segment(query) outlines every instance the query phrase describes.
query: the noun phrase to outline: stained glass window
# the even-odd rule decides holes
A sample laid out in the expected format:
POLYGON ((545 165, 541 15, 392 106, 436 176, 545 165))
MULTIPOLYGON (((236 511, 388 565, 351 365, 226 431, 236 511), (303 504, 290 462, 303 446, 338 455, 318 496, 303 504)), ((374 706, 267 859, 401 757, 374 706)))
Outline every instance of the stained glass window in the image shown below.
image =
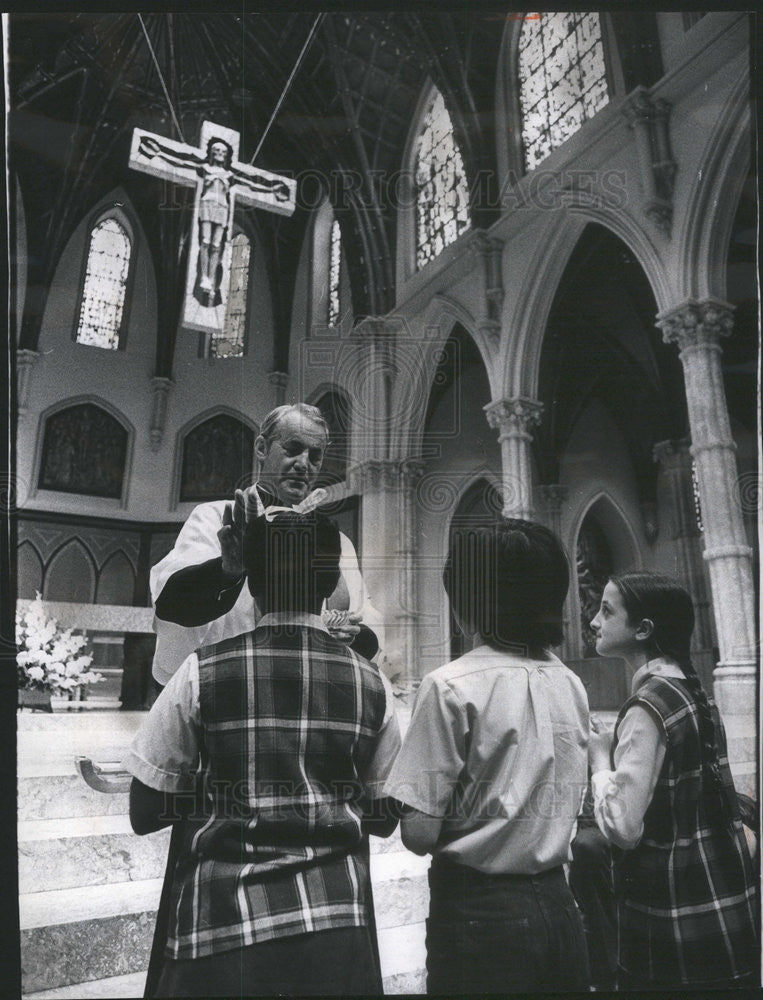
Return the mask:
POLYGON ((415 164, 416 208, 416 262, 419 269, 436 257, 464 231, 469 227, 468 190, 463 161, 454 137, 452 123, 441 94, 436 92, 425 115, 418 140, 415 164))
POLYGON ((119 348, 119 338, 124 308, 131 250, 131 241, 126 231, 114 217, 104 219, 95 226, 91 233, 80 313, 76 336, 76 342, 113 350, 119 348))
POLYGON ((254 461, 254 431, 231 415, 220 414, 210 418, 189 432, 184 441, 180 494, 179 501, 204 501, 233 495, 235 489, 251 483, 254 461))
POLYGON ((119 498, 122 494, 128 442, 128 432, 114 417, 96 404, 87 403, 74 405, 52 414, 45 422, 39 488, 86 495, 119 498))
POLYGON ((251 249, 250 241, 244 233, 238 233, 233 239, 231 245, 232 250, 230 276, 225 318, 223 330, 213 334, 210 343, 210 356, 219 358, 240 357, 244 355, 247 297, 251 249))
POLYGON ((555 148, 564 142, 609 101, 599 14, 565 12, 561 13, 542 13, 539 17, 523 21, 519 42, 519 86, 525 166, 528 171, 534 169, 555 148))
POLYGON ((340 303, 339 299, 340 283, 341 249, 341 233, 338 220, 334 220, 331 229, 329 263, 329 289, 328 326, 335 326, 339 323, 340 315, 340 303))

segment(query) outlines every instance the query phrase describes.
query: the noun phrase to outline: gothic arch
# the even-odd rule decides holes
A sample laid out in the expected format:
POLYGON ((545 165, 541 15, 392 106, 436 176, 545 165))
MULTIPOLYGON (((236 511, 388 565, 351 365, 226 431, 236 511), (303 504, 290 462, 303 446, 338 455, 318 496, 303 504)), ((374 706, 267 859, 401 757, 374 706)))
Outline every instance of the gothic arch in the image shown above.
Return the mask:
POLYGON ((587 223, 594 222, 611 231, 623 241, 644 271, 654 294, 658 312, 668 307, 671 301, 669 284, 662 261, 647 233, 629 214, 605 208, 577 207, 564 213, 555 213, 541 234, 536 251, 524 273, 529 276, 514 300, 517 304, 515 312, 505 323, 501 351, 503 375, 503 388, 498 398, 520 396, 536 398, 543 343, 550 313, 561 279, 587 223))
POLYGON ((351 400, 349 394, 340 386, 334 383, 323 382, 312 391, 305 401, 307 404, 320 407, 329 426, 330 441, 318 482, 343 482, 346 478, 350 452, 352 431, 351 420, 351 400), (330 413, 326 413, 326 407, 321 408, 318 404, 330 397, 332 401, 330 413), (337 399, 338 405, 333 404, 333 399, 337 399))
MULTIPOLYGON (((441 540, 441 552, 448 553, 454 533, 491 522, 500 516, 503 504, 500 479, 492 469, 482 468, 477 470, 458 487, 454 495, 455 500, 451 514, 444 522, 441 540)), ((449 624, 450 656, 454 659, 466 651, 463 640, 459 635, 448 597, 443 591, 444 596, 441 612, 441 621, 449 624)))
POLYGON ((25 539, 19 544, 17 552, 17 596, 22 599, 34 600, 36 592, 43 592, 44 574, 44 569, 42 557, 33 543, 25 539))
POLYGON ((126 442, 121 494, 119 501, 122 508, 127 506, 128 501, 135 436, 135 428, 125 415, 107 400, 94 394, 86 394, 57 401, 42 412, 38 423, 33 466, 33 483, 29 496, 35 496, 39 489, 45 432, 48 420, 59 412, 84 404, 90 404, 104 411, 122 427, 127 436, 126 442))
POLYGON ((135 568, 132 561, 126 553, 121 548, 111 554, 100 567, 96 587, 96 603, 103 604, 132 605, 134 595, 135 579, 135 568))
MULTIPOLYGON (((224 405, 217 405, 206 410, 190 419, 178 430, 175 440, 173 473, 171 485, 170 500, 170 509, 177 509, 179 504, 189 502, 197 503, 201 501, 186 501, 180 499, 185 447, 188 436, 208 421, 220 416, 226 416, 239 423, 252 432, 254 442, 259 432, 259 425, 239 411, 224 405)), ((252 451, 251 475, 247 475, 243 478, 249 478, 252 482, 255 470, 255 457, 252 451)), ((236 485, 241 488, 249 484, 242 481, 236 485)))
POLYGON ((94 603, 96 568, 91 552, 79 538, 70 538, 53 553, 45 568, 44 589, 43 595, 46 601, 60 601, 89 604, 94 603), (79 576, 83 571, 87 577, 79 576))
POLYGON ((613 559, 612 572, 638 568, 641 564, 641 553, 636 536, 624 512, 606 490, 594 489, 580 505, 570 532, 568 550, 570 554, 571 574, 569 601, 571 618, 569 624, 570 634, 566 637, 574 656, 582 655, 583 640, 580 633, 581 611, 579 571, 577 556, 581 530, 588 516, 592 515, 604 535, 613 559))
MULTIPOLYGON (((130 308, 134 290, 137 260, 140 247, 140 224, 128 196, 120 185, 87 213, 83 221, 84 229, 84 238, 82 242, 80 272, 77 288, 77 298, 73 317, 72 340, 77 340, 78 327, 84 299, 86 277, 93 233, 98 225, 108 219, 114 219, 124 232, 130 244, 130 249, 127 273, 124 284, 124 299, 118 333, 118 350, 122 351, 126 349, 130 315, 130 308)), ((75 239, 80 230, 79 225, 74 232, 75 239)), ((69 244, 63 253, 68 252, 69 244)))
POLYGON ((475 344, 485 370, 491 393, 495 394, 497 388, 494 351, 479 330, 478 325, 471 313, 456 299, 437 293, 431 300, 418 326, 424 333, 420 339, 409 338, 409 345, 412 355, 405 367, 405 379, 401 379, 400 394, 405 393, 412 403, 408 406, 393 407, 393 412, 403 412, 407 418, 396 430, 397 437, 391 443, 392 454, 404 457, 416 456, 419 452, 425 431, 425 417, 433 381, 445 345, 451 336, 456 325, 460 326, 475 344), (413 378, 416 386, 411 387, 408 378, 413 378))
MULTIPOLYGON (((397 204, 396 233, 396 286, 398 298, 406 283, 419 273, 416 263, 416 193, 415 172, 416 146, 425 112, 435 95, 440 94, 444 100, 454 131, 454 141, 460 153, 464 167, 464 180, 468 187, 469 182, 467 165, 463 158, 463 153, 455 135, 455 108, 451 108, 448 102, 449 94, 439 86, 428 76, 422 87, 412 115, 404 147, 400 172, 394 186, 395 200, 397 204)), ((469 205, 470 225, 471 221, 471 209, 469 205)))
POLYGON ((749 77, 745 72, 735 84, 718 116, 718 124, 708 140, 696 166, 703 183, 692 184, 689 201, 683 214, 684 223, 675 242, 682 249, 678 256, 681 266, 677 298, 660 309, 694 298, 714 297, 724 300, 726 293, 726 262, 734 217, 744 183, 748 175, 752 144, 751 131, 749 77))
MULTIPOLYGON (((522 120, 518 82, 519 64, 519 44, 524 15, 518 12, 509 14, 503 31, 495 80, 496 149, 499 189, 503 191, 507 185, 518 179, 526 173, 522 145, 522 120)), ((610 103, 625 90, 620 56, 610 16, 599 11, 601 35, 604 51, 605 67, 610 103)))

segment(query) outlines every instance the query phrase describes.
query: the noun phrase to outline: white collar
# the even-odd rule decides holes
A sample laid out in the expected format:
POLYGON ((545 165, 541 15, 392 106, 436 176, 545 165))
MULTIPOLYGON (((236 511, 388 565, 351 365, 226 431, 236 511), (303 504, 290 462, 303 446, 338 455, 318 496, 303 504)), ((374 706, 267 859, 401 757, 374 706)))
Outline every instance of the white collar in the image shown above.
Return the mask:
POLYGON ((285 626, 308 627, 315 628, 328 633, 328 630, 321 616, 306 612, 297 612, 293 613, 285 612, 273 612, 263 615, 257 623, 256 628, 263 626, 277 626, 281 627, 285 626))
POLYGON ((637 670, 633 676, 631 687, 631 694, 635 694, 638 689, 645 681, 650 676, 659 676, 677 679, 684 678, 685 676, 679 665, 673 660, 663 657, 657 657, 648 661, 637 670))

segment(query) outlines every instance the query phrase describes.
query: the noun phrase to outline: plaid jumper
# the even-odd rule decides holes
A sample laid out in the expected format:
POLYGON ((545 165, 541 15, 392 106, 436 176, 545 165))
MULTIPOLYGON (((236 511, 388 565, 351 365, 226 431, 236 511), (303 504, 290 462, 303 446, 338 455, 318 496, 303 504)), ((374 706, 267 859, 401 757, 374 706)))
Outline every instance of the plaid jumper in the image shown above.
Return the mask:
MULTIPOLYGON (((644 833, 635 850, 615 850, 619 927, 619 965, 629 974, 644 980, 674 979, 682 983, 728 983, 758 968, 758 942, 756 934, 756 881, 737 809, 730 825, 724 818, 718 795, 707 789, 703 780, 697 707, 684 680, 650 676, 621 709, 616 723, 613 750, 617 742, 619 725, 630 707, 640 703, 658 719, 667 739, 666 755, 651 802, 644 817, 644 833)), ((716 707, 711 701, 722 779, 735 802, 735 792, 727 758, 725 732, 716 707)))
POLYGON ((280 937, 368 923, 369 861, 367 839, 361 834, 360 777, 371 756, 384 718, 386 695, 376 668, 319 628, 262 624, 252 632, 201 649, 198 654, 204 814, 190 821, 174 877, 167 957, 196 958, 280 937))

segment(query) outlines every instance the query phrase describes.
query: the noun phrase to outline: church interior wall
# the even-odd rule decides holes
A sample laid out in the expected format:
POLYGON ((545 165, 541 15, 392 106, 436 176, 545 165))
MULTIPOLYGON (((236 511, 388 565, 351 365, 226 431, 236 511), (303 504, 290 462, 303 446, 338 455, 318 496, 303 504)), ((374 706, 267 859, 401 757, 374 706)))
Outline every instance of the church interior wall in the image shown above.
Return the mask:
POLYGON ((414 668, 416 676, 421 676, 448 658, 450 628, 446 597, 442 582, 442 569, 451 520, 461 497, 476 479, 496 480, 500 478, 501 459, 496 433, 488 425, 482 407, 490 401, 486 373, 473 347, 469 358, 462 358, 457 377, 445 390, 428 413, 423 445, 425 453, 431 453, 417 491, 416 518, 416 612, 420 615, 416 641, 419 652, 414 668))
MULTIPOLYGON (((635 475, 624 438, 603 405, 593 400, 585 409, 575 424, 560 463, 559 483, 568 489, 568 501, 562 506, 560 524, 561 536, 573 563, 577 544, 577 536, 584 514, 598 496, 605 495, 619 511, 634 537, 636 566, 620 565, 616 569, 652 568, 652 551, 643 534, 635 475)), ((573 571, 571 583, 572 629, 579 619, 579 607, 576 596, 577 580, 573 571)), ((578 638, 574 635, 570 637, 573 654, 581 656, 578 638)))

